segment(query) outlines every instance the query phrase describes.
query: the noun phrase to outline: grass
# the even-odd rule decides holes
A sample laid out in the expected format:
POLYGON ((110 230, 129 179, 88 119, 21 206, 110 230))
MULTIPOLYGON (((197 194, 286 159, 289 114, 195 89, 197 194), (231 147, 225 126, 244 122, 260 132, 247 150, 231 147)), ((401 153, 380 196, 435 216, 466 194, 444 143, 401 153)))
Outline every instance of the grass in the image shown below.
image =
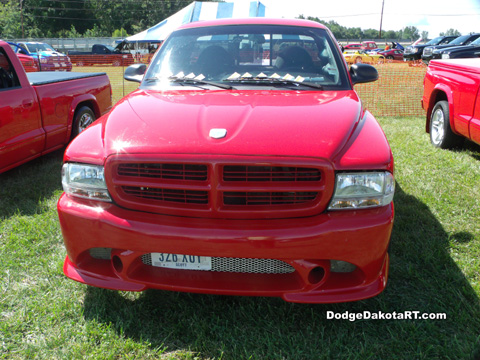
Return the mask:
POLYGON ((322 305, 303 305, 286 303, 276 298, 257 298, 202 295, 150 290, 142 293, 119 292, 89 287, 68 279, 61 273, 65 252, 56 212, 56 202, 61 193, 60 175, 62 151, 55 152, 0 175, 0 345, 0 359, 75 359, 79 358, 124 359, 352 359, 480 359, 480 203, 480 147, 471 143, 456 151, 441 151, 430 146, 422 117, 384 117, 379 119, 389 139, 396 161, 395 223, 392 238, 389 282, 386 290, 375 298, 353 303, 322 305), (371 311, 387 313, 409 311, 447 314, 447 320, 327 320, 327 310, 338 313, 371 311))

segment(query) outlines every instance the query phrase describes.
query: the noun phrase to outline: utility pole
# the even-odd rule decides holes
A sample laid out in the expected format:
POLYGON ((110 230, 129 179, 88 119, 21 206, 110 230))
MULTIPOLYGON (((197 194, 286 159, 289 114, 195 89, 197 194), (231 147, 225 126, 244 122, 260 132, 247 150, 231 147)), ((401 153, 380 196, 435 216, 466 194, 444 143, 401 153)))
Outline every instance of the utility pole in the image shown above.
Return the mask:
POLYGON ((384 0, 382 0, 382 4, 381 17, 380 26, 379 33, 379 37, 381 40, 382 32, 382 26, 383 18, 384 4, 384 0))
POLYGON ((24 33, 24 29, 23 12, 23 8, 22 4, 23 0, 20 0, 20 4, 21 20, 22 37, 22 39, 25 39, 24 33))

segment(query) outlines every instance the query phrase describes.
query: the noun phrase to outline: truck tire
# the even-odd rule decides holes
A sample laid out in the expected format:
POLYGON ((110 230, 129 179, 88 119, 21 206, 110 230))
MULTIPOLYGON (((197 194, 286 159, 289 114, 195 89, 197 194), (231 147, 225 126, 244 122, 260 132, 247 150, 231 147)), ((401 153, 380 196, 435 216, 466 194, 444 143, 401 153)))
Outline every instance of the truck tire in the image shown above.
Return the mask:
POLYGON ((443 149, 449 149, 457 147, 462 145, 464 138, 460 136, 455 134, 452 130, 450 125, 449 106, 447 101, 442 100, 437 102, 434 107, 432 111, 429 128, 430 132, 430 138, 431 142, 435 147, 443 149))
POLYGON ((72 131, 72 139, 74 138, 96 120, 96 116, 89 106, 83 106, 76 110, 74 117, 72 131))

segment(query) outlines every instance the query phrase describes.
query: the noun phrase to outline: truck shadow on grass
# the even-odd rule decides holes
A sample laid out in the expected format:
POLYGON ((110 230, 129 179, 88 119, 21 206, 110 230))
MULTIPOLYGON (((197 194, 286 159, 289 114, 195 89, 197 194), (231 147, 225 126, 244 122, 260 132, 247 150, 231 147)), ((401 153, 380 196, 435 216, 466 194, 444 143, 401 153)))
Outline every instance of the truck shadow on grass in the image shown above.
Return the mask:
POLYGON ((465 140, 462 150, 467 150, 472 158, 477 159, 475 160, 480 161, 480 145, 468 140, 465 140))
MULTIPOLYGON (((275 298, 260 298, 213 296, 150 290, 136 296, 131 294, 88 287, 86 292, 84 314, 86 321, 100 322, 111 325, 118 333, 159 352, 173 352, 195 354, 201 358, 237 359, 242 358, 330 359, 335 358, 362 359, 370 358, 409 359, 451 358, 480 359, 479 345, 480 313, 479 298, 449 254, 449 236, 426 205, 404 192, 398 184, 395 198, 396 216, 392 238, 390 275, 387 289, 377 297, 359 302, 338 304, 290 304, 275 298), (328 311, 339 314, 370 313, 398 314, 407 311, 417 311, 421 313, 446 313, 446 320, 327 320, 328 311)), ((462 233, 457 235, 468 242, 473 238, 470 234, 462 233)))
POLYGON ((47 206, 44 201, 52 196, 58 190, 62 190, 61 179, 61 173, 62 161, 64 149, 61 149, 41 157, 40 157, 4 173, 0 174, 0 219, 10 217, 15 214, 26 215, 31 215, 40 213, 47 210, 47 206))

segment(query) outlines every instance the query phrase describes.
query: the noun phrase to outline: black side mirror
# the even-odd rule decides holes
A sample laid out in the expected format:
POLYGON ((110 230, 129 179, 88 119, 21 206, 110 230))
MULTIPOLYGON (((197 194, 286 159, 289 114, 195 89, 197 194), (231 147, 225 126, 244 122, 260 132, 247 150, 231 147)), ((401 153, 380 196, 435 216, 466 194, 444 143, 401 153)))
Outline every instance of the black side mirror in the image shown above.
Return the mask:
POLYGON ((353 64, 350 68, 350 73, 353 85, 360 83, 364 83, 376 81, 378 78, 378 73, 376 69, 372 66, 367 64, 353 64))
POLYGON ((124 79, 128 81, 138 82, 140 83, 143 79, 147 67, 146 64, 133 64, 128 67, 125 71, 124 75, 124 79))

